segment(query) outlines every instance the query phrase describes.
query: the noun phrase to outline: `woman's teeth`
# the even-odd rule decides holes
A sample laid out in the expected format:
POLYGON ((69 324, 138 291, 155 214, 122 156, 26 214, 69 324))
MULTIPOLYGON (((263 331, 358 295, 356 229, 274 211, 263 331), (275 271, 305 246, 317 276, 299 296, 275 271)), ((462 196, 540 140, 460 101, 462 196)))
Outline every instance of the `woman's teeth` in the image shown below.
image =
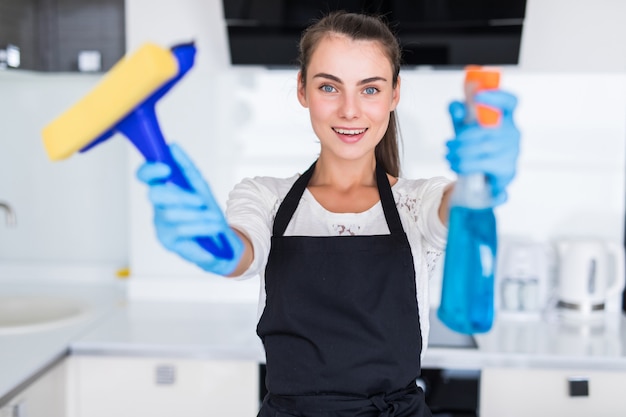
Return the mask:
POLYGON ((334 131, 340 134, 347 135, 356 135, 364 133, 367 129, 366 128, 362 129, 347 129, 333 128, 334 131))

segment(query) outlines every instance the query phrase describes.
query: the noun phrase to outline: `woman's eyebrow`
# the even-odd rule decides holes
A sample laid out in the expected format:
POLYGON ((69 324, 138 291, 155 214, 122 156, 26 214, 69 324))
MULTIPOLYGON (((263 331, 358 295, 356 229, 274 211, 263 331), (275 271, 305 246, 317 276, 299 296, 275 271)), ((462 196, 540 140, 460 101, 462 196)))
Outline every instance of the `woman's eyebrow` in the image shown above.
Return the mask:
POLYGON ((318 73, 313 76, 313 78, 323 78, 328 79, 335 82, 339 84, 343 84, 343 82, 337 77, 333 75, 325 73, 318 73))
MULTIPOLYGON (((333 75, 325 73, 318 73, 313 76, 313 78, 323 78, 328 79, 335 82, 339 84, 343 84, 343 81, 339 78, 333 75)), ((370 77, 362 80, 358 82, 358 85, 361 85, 368 84, 373 82, 380 81, 386 82, 388 80, 383 77, 377 76, 373 76, 375 77, 370 77)))
POLYGON ((388 80, 383 77, 377 76, 368 78, 361 80, 358 84, 358 85, 362 85, 372 83, 377 81, 381 81, 385 82, 388 80))

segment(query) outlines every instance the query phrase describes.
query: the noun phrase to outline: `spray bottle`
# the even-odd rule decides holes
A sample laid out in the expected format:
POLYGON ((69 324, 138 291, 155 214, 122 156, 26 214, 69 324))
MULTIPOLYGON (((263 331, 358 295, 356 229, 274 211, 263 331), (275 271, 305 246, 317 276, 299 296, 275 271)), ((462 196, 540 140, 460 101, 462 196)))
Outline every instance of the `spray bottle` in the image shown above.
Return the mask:
MULTIPOLYGON (((469 334, 488 332, 492 326, 494 315, 494 275, 497 244, 496 221, 493 209, 492 192, 484 174, 478 173, 458 177, 450 201, 449 228, 444 266, 441 301, 438 310, 438 317, 449 328, 460 333, 469 334)), ((474 102, 473 96, 480 90, 498 88, 500 76, 498 69, 476 66, 468 66, 465 70, 465 80, 464 84, 466 112, 465 125, 477 123, 483 126, 493 126, 499 124, 501 115, 498 110, 474 102)))

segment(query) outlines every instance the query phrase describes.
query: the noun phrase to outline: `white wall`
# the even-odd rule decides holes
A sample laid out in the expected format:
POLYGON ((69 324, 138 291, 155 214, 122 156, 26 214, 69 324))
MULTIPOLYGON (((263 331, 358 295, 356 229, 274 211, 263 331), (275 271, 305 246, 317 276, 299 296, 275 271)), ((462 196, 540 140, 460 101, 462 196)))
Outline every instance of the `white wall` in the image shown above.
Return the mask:
POLYGON ((51 263, 79 263, 100 264, 120 268, 126 266, 128 257, 127 230, 127 192, 125 143, 119 138, 113 138, 84 154, 77 154, 64 161, 51 162, 46 155, 41 136, 42 128, 92 89, 99 77, 85 74, 64 74, 44 75, 28 72, 0 71, 0 201, 7 201, 16 212, 17 225, 14 229, 5 227, 4 212, 0 210, 0 262, 51 263))

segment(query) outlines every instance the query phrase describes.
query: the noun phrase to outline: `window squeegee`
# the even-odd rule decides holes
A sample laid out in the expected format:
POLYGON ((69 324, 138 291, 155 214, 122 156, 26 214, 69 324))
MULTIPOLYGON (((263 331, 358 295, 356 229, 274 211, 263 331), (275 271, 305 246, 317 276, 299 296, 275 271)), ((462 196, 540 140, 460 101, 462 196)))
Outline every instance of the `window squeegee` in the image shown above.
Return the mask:
MULTIPOLYGON (((148 162, 163 162, 171 168, 171 175, 167 180, 186 190, 191 190, 191 186, 173 159, 168 146, 161 132, 155 110, 155 104, 193 67, 196 49, 193 43, 182 44, 166 49, 152 43, 146 43, 131 55, 126 56, 116 63, 91 92, 45 127, 42 132, 44 145, 50 159, 54 161, 64 159, 77 152, 85 152, 119 132, 128 138, 145 158, 148 162)), ((215 241, 212 237, 200 237, 196 239, 197 243, 218 258, 233 259, 234 251, 223 234, 218 234, 215 241)))

